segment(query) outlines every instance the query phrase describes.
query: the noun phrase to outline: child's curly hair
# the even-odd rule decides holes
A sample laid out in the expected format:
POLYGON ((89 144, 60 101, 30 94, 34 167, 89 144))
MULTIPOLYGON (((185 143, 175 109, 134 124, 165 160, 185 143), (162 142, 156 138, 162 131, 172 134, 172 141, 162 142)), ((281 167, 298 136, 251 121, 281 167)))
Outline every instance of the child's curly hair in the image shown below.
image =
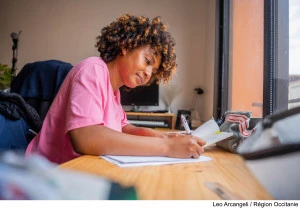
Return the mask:
POLYGON ((115 59, 117 55, 122 53, 122 50, 131 50, 144 45, 149 45, 162 57, 160 66, 157 71, 151 78, 149 84, 155 80, 159 83, 162 80, 165 84, 170 80, 172 75, 175 71, 177 66, 176 61, 176 55, 174 47, 175 45, 175 40, 171 37, 170 33, 166 31, 166 25, 162 23, 160 17, 155 17, 151 22, 148 17, 138 16, 138 17, 128 14, 124 14, 115 21, 101 30, 101 35, 97 37, 97 44, 95 45, 100 53, 101 58, 107 63, 115 59))

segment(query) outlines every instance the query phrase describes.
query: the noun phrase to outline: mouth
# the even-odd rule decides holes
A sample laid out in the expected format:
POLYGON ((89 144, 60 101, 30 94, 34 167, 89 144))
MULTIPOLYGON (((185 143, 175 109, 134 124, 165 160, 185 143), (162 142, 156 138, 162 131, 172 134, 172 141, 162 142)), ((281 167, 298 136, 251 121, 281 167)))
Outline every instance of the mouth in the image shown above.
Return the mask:
POLYGON ((136 74, 138 79, 139 83, 142 84, 144 80, 140 75, 136 74))

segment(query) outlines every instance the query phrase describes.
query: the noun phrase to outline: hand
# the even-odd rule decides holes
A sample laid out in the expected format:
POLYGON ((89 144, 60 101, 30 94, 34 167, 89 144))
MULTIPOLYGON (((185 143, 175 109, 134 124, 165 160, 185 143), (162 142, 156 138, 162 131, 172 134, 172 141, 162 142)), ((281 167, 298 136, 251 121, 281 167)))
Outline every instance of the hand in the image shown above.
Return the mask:
POLYGON ((197 137, 191 135, 173 134, 169 134, 167 138, 165 139, 164 139, 167 144, 168 147, 167 156, 171 157, 184 158, 197 158, 202 154, 204 153, 204 149, 202 148, 206 143, 204 140, 197 137))

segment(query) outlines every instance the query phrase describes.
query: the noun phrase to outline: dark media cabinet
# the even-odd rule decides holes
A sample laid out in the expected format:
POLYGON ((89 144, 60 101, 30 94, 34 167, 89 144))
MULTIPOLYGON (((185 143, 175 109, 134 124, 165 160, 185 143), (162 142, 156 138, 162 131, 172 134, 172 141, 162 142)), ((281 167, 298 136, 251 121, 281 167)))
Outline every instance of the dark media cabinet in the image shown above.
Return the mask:
POLYGON ((130 121, 141 122, 141 124, 137 124, 131 123, 138 126, 155 128, 174 129, 175 125, 174 113, 166 113, 146 112, 126 112, 127 118, 130 121), (151 124, 152 122, 156 123, 157 122, 160 124, 151 124))

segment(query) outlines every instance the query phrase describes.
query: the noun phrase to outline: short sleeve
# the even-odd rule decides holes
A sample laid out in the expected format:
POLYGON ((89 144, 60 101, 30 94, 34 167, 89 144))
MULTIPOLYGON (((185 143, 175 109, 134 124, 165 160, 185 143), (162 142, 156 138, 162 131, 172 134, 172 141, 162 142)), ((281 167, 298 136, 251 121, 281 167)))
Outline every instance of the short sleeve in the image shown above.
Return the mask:
POLYGON ((74 76, 72 82, 70 83, 69 98, 69 102, 67 110, 66 127, 66 132, 76 128, 92 125, 100 124, 104 123, 103 119, 103 115, 105 104, 107 100, 107 92, 109 76, 105 66, 95 63, 88 63, 88 64, 78 67, 77 71, 74 76))

